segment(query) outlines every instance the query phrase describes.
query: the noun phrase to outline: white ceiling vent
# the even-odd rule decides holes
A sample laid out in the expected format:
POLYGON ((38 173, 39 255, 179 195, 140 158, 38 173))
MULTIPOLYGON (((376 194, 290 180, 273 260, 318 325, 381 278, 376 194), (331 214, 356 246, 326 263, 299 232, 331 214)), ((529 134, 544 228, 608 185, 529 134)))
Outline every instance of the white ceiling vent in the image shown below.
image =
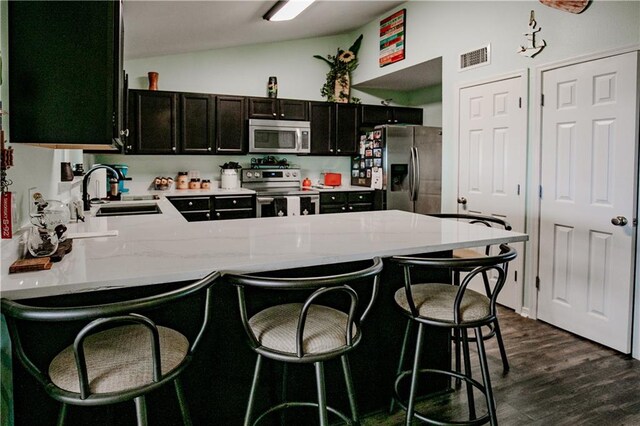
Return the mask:
POLYGON ((487 65, 490 63, 490 43, 484 47, 460 54, 459 71, 461 71, 469 69, 487 65))

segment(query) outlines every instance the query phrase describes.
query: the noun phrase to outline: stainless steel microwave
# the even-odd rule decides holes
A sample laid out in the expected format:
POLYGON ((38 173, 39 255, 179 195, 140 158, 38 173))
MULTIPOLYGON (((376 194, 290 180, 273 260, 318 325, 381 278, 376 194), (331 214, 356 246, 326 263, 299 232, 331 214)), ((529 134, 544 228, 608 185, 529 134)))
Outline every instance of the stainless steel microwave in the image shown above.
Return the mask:
POLYGON ((310 153, 310 122, 304 121, 268 120, 256 119, 249 119, 249 153, 286 153, 301 154, 310 153))

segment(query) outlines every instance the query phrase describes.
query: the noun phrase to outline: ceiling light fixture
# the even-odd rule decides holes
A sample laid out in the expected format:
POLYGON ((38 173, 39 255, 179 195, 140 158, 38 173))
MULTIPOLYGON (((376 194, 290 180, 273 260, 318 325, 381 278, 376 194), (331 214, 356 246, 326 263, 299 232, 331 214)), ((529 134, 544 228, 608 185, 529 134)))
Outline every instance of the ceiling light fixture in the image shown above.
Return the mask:
POLYGON ((284 21, 293 19, 297 16, 314 2, 314 0, 279 0, 262 18, 269 21, 284 21))

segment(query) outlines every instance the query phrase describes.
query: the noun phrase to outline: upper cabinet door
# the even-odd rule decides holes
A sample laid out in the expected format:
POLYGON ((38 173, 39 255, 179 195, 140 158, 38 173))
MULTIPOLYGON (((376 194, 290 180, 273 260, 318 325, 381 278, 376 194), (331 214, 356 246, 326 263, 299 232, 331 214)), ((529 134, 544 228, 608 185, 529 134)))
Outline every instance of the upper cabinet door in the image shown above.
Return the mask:
POLYGON ((363 126, 372 126, 385 124, 389 124, 393 123, 393 113, 392 108, 380 105, 361 105, 361 118, 363 126))
POLYGON ((402 124, 406 124, 423 125, 423 110, 420 108, 393 107, 393 117, 394 123, 402 124))
POLYGON ((309 111, 311 130, 311 154, 322 155, 333 155, 335 143, 335 118, 334 114, 335 108, 335 104, 326 102, 310 102, 309 111))
POLYGON ((290 120, 307 121, 308 117, 309 101, 281 99, 278 103, 278 118, 284 120, 290 120))
POLYGON ((247 115, 245 101, 245 97, 227 96, 216 96, 216 153, 235 153, 240 154, 246 152, 246 117, 247 115))
POLYGON ((180 112, 181 116, 180 135, 180 152, 184 154, 213 154, 215 145, 215 95, 182 93, 180 96, 180 112))
POLYGON ((121 86, 122 80, 121 47, 121 3, 117 1, 93 1, 79 2, 57 1, 14 1, 6 3, 8 18, 8 74, 10 114, 8 118, 11 131, 11 142, 18 142, 69 145, 92 145, 96 148, 108 149, 113 147, 114 139, 119 138, 121 127, 121 86))
POLYGON ((338 103, 336 106, 336 149, 335 153, 338 155, 353 155, 357 154, 359 145, 359 126, 360 128, 359 106, 355 104, 342 104, 338 103))
POLYGON ((156 91, 132 90, 130 94, 130 140, 134 154, 173 154, 177 152, 177 105, 178 101, 176 93, 156 91))
POLYGON ((270 119, 275 119, 278 117, 277 108, 277 100, 273 98, 263 98, 250 97, 248 100, 248 111, 249 118, 270 119))

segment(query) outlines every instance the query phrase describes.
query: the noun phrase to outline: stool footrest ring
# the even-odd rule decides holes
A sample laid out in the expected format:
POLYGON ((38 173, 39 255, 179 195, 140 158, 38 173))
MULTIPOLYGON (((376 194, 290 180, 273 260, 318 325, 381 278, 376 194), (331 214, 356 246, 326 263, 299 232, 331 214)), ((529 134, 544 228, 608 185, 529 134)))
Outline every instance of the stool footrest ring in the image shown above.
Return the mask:
MULTIPOLYGON (((318 408, 318 403, 312 402, 283 402, 268 409, 260 414, 252 424, 254 426, 258 424, 263 418, 275 412, 286 409, 296 407, 305 407, 318 408)), ((327 411, 337 416, 347 424, 349 425, 353 425, 353 421, 343 413, 331 407, 326 406, 327 411)))
MULTIPOLYGON (((463 425, 468 426, 486 424, 489 420, 489 415, 488 413, 476 419, 467 421, 442 421, 426 417, 424 414, 414 411, 414 417, 425 423, 440 426, 452 426, 463 425)), ((460 373, 454 371, 434 369, 427 369, 419 369, 417 374, 441 374, 460 379, 472 385, 486 396, 486 390, 484 385, 472 378, 460 373)), ((412 374, 412 370, 405 370, 397 375, 394 385, 394 393, 393 398, 403 410, 407 411, 407 407, 400 395, 399 388, 400 382, 407 376, 412 374)))

